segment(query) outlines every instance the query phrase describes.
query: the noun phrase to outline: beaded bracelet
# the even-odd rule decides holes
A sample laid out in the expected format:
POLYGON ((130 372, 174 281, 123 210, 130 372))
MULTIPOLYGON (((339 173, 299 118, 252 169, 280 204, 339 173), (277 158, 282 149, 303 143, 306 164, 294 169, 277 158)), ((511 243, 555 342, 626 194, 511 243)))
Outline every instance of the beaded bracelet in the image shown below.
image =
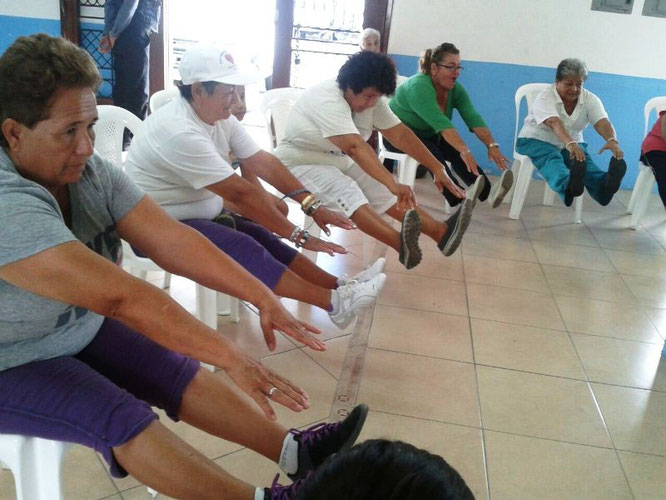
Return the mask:
POLYGON ((295 242, 294 241, 296 247, 299 248, 303 247, 306 243, 309 237, 309 234, 307 230, 303 230, 299 237, 295 242))
POLYGON ((304 188, 296 190, 295 190, 284 195, 281 199, 281 201, 288 197, 293 199, 293 196, 300 194, 305 193, 311 194, 312 193, 308 190, 304 188))

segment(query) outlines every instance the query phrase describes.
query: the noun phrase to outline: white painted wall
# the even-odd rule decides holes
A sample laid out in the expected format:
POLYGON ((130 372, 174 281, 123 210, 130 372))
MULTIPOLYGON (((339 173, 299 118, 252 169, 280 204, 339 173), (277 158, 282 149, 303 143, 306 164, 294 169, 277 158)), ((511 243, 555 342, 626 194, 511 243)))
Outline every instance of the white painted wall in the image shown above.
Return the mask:
POLYGON ((12 16, 34 18, 60 20, 59 0, 0 0, 0 16, 12 16))
POLYGON ((463 60, 519 64, 531 66, 555 67, 560 60, 567 57, 578 57, 586 61, 591 71, 624 75, 666 79, 666 19, 641 16, 644 0, 635 0, 632 15, 591 11, 591 0, 394 0, 388 53, 418 56, 426 48, 435 46, 445 41, 453 42, 460 48, 463 60))

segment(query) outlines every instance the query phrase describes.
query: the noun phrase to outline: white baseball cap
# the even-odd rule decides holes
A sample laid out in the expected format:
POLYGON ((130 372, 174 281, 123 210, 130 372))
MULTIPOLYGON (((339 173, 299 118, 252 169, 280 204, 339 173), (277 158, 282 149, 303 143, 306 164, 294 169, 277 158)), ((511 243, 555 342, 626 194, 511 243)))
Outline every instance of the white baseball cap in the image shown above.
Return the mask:
POLYGON ((198 82, 214 81, 231 85, 243 85, 256 82, 259 78, 259 73, 240 70, 229 53, 214 46, 205 44, 197 44, 186 51, 182 56, 178 70, 183 84, 188 85, 198 82))

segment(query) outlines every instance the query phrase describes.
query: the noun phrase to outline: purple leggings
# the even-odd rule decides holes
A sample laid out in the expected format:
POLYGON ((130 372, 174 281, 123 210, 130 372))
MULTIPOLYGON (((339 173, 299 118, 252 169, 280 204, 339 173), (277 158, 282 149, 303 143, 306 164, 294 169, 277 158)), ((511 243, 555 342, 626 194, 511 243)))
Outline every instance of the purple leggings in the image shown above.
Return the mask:
MULTIPOLYGON (((193 228, 202 234, 221 250, 232 258, 269 288, 273 290, 284 273, 298 254, 296 250, 285 244, 276 236, 266 228, 239 215, 226 211, 224 212, 233 217, 236 225, 235 230, 222 224, 217 223, 207 219, 188 219, 180 221, 193 228)), ((134 249, 138 256, 146 256, 137 249, 134 249)))
POLYGON ((0 372, 0 433, 25 435, 76 443, 92 448, 101 453, 109 464, 111 475, 122 478, 128 474, 115 459, 111 448, 125 443, 136 436, 158 417, 152 410, 151 405, 164 409, 171 419, 177 420, 183 395, 199 368, 199 362, 160 346, 151 340, 116 321, 107 318, 91 343, 75 356, 66 356, 33 362, 0 372))

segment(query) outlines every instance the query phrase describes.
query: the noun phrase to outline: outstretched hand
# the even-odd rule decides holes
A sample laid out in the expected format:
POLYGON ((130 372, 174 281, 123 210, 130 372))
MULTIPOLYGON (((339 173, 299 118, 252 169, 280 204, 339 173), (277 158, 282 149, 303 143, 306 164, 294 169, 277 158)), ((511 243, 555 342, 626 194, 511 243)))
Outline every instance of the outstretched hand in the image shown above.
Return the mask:
POLYGON ((276 415, 270 404, 269 399, 294 411, 299 412, 310 407, 307 393, 287 379, 280 376, 243 352, 235 349, 231 355, 231 361, 225 364, 224 369, 236 385, 253 399, 260 407, 270 420, 276 420, 276 415))
POLYGON ((318 252, 324 252, 332 256, 336 253, 340 254, 344 254, 348 253, 345 248, 332 242, 328 242, 321 239, 313 236, 309 236, 303 247, 305 249, 318 252))
POLYGON ((608 140, 605 144, 599 151, 599 155, 605 150, 610 150, 613 156, 619 160, 623 160, 623 152, 619 147, 619 143, 614 140, 608 140))
POLYGON ((458 198, 461 199, 465 198, 465 190, 460 187, 452 181, 452 180, 446 173, 442 167, 441 173, 440 171, 434 180, 434 182, 438 190, 443 193, 445 189, 451 193, 458 198))
POLYGON ((259 311, 261 329, 268 347, 272 352, 276 347, 275 329, 291 337, 316 351, 322 351, 326 350, 326 346, 323 342, 312 335, 322 333, 319 329, 305 322, 300 321, 294 318, 284 307, 277 296, 272 294, 264 301, 256 304, 259 311))
POLYGON ((416 200, 415 195, 413 190, 410 186, 403 184, 396 184, 396 188, 391 192, 398 197, 397 208, 402 211, 408 210, 416 207, 416 200))
POLYGON ((327 225, 332 225, 347 230, 356 229, 356 225, 349 219, 324 207, 320 207, 312 214, 312 218, 328 237, 331 233, 327 225))

